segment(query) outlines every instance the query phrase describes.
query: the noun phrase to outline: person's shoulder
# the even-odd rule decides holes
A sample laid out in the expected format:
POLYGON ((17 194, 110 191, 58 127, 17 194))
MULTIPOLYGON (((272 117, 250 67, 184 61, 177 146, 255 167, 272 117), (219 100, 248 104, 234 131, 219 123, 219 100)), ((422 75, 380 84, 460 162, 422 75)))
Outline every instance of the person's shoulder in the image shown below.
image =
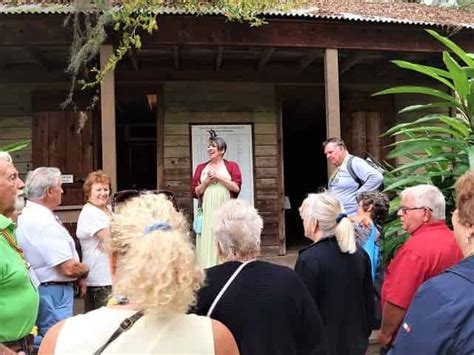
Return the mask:
POLYGON ((266 270, 271 273, 281 275, 279 276, 291 277, 295 276, 295 275, 294 271, 290 268, 286 266, 274 264, 266 261, 265 261, 260 260, 255 262, 255 264, 254 264, 256 268, 260 268, 262 270, 266 270))
MULTIPOLYGON (((465 294, 470 294, 466 288, 466 285, 463 279, 450 272, 444 272, 429 279, 421 285, 416 295, 419 299, 421 297, 426 301, 433 302, 438 305, 446 305, 456 303, 463 303, 462 300, 465 294)), ((449 309, 453 309, 450 305, 449 309)), ((471 284, 470 283, 472 289, 472 282, 471 284)))
POLYGON ((224 162, 227 167, 239 167, 238 163, 235 161, 224 159, 224 162))
POLYGON ((313 254, 318 252, 317 243, 313 243, 307 246, 306 246, 299 250, 298 255, 299 253, 298 257, 299 259, 303 259, 309 257, 313 254))
POLYGON ((241 263, 234 261, 230 261, 232 262, 227 262, 210 267, 206 269, 205 268, 206 277, 207 281, 206 284, 209 285, 211 280, 212 281, 227 277, 227 276, 232 274, 238 267, 241 263))
POLYGON ((199 163, 196 167, 196 171, 202 171, 206 166, 209 162, 210 161, 205 161, 201 163, 199 163))
POLYGON ((327 249, 331 249, 333 243, 331 243, 332 241, 330 237, 319 240, 317 243, 313 243, 305 247, 299 251, 299 256, 306 257, 311 257, 314 255, 324 254, 327 249))

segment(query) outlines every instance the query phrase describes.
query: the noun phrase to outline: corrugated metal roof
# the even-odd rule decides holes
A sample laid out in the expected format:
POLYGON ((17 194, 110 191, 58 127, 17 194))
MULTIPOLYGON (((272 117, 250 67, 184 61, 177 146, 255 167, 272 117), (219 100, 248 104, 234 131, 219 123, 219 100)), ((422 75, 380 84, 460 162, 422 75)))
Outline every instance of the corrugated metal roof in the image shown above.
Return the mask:
MULTIPOLYGON (((404 24, 424 26, 451 26, 474 29, 474 14, 469 14, 463 11, 462 16, 458 16, 462 11, 437 8, 429 6, 414 4, 398 4, 395 12, 396 16, 389 16, 393 14, 387 9, 394 4, 376 4, 382 6, 368 8, 366 4, 353 8, 357 11, 350 11, 351 7, 346 4, 338 8, 319 6, 314 6, 301 9, 286 11, 275 11, 267 10, 260 14, 265 17, 277 17, 316 19, 323 19, 354 22, 385 23, 404 24), (400 5, 407 6, 406 14, 400 15, 400 5), (436 17, 439 13, 444 16, 436 17), (421 16, 419 9, 422 9, 421 16), (414 5, 418 7, 411 8, 414 5)), ((69 14, 73 12, 73 6, 68 3, 33 3, 17 5, 0 4, 0 15, 29 14, 35 14, 39 15, 44 14, 69 14)), ((218 9, 208 9, 201 12, 177 8, 163 7, 157 7, 155 11, 158 15, 224 15, 224 12, 218 9)))

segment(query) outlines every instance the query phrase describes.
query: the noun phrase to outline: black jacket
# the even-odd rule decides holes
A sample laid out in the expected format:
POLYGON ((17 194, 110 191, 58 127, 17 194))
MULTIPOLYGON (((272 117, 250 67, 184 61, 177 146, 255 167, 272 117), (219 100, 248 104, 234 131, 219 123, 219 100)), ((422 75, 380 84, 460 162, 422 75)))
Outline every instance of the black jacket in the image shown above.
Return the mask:
MULTIPOLYGON (((327 342, 319 312, 300 278, 289 268, 260 261, 254 261, 245 266, 215 307, 212 318, 220 321, 227 326, 235 338, 241 355, 292 355, 327 354, 327 342)), ((194 312, 200 315, 206 314, 216 296, 229 278, 241 263, 237 262, 228 262, 223 264, 207 269, 207 285, 202 288, 198 295, 198 302, 194 312)))
POLYGON ((353 254, 341 253, 335 237, 328 237, 301 250, 294 269, 302 278, 320 311, 328 339, 331 355, 358 355, 365 354, 368 344, 374 314, 373 291, 370 260, 366 252, 360 248, 353 254))

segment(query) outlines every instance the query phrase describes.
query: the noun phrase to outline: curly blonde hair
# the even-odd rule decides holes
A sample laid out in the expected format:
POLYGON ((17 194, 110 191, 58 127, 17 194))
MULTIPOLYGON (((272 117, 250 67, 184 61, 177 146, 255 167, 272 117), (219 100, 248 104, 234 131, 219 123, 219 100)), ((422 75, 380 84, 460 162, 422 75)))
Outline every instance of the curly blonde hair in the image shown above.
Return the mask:
POLYGON ((138 304, 144 311, 151 310, 162 312, 184 313, 196 302, 196 293, 202 285, 204 280, 204 271, 195 264, 195 254, 189 238, 189 230, 187 220, 181 212, 176 211, 171 202, 164 195, 146 194, 134 198, 124 203, 117 214, 112 217, 109 249, 117 256, 117 281, 113 289, 114 294, 126 295, 131 303, 138 304), (148 227, 158 223, 167 227, 148 231, 148 227))

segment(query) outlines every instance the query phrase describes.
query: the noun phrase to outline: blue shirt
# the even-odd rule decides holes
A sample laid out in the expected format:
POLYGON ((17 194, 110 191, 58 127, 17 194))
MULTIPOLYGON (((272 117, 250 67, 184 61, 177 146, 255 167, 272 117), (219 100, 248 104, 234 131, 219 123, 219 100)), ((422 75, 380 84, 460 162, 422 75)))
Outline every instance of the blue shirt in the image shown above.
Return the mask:
POLYGON ((381 184, 383 180, 383 175, 364 160, 355 156, 352 160, 352 167, 355 174, 363 183, 361 187, 351 176, 347 168, 347 162, 350 156, 348 153, 344 160, 330 179, 328 183, 328 190, 343 204, 345 211, 348 215, 354 215, 357 211, 357 201, 356 199, 358 194, 365 191, 375 191, 381 184))
POLYGON ((422 285, 415 296, 401 325, 392 349, 388 354, 474 354, 474 256, 471 256, 439 275, 430 279, 422 285))

